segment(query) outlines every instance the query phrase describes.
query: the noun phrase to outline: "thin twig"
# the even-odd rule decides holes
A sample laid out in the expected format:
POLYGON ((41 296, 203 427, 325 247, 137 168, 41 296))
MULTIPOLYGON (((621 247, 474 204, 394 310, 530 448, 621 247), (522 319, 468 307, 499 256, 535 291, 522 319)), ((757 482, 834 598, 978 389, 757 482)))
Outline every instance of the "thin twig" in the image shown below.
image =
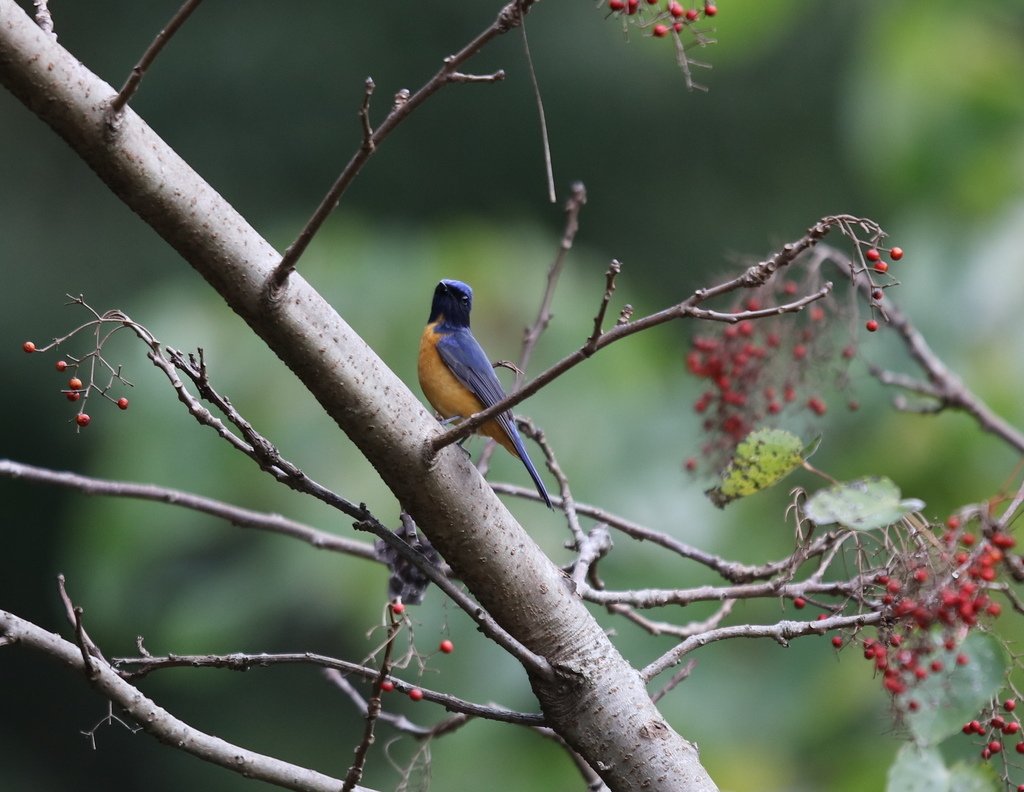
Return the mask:
POLYGON ((602 334, 604 322, 608 307, 614 294, 617 276, 621 273, 621 263, 617 260, 612 260, 605 274, 606 284, 598 310, 594 318, 594 327, 588 343, 596 346, 602 334))
POLYGON ((587 601, 602 605, 625 604, 635 608, 650 609, 672 604, 679 605, 688 605, 696 602, 753 599, 776 597, 791 599, 802 597, 808 598, 815 594, 845 597, 856 596, 864 590, 865 581, 860 574, 848 580, 820 581, 809 579, 795 582, 779 581, 721 586, 708 585, 685 589, 661 589, 599 590, 582 583, 578 585, 578 594, 587 601))
POLYGON ((884 613, 876 611, 850 615, 836 615, 814 621, 801 621, 787 620, 768 625, 737 625, 718 628, 683 640, 671 650, 641 670, 641 676, 648 681, 682 661, 683 657, 698 648, 720 640, 735 638, 770 638, 785 646, 790 639, 810 635, 820 635, 830 631, 879 623, 883 619, 884 613))
POLYGON ((680 670, 675 673, 667 683, 659 690, 651 696, 652 702, 656 703, 669 693, 679 684, 688 678, 696 666, 696 660, 689 660, 680 670))
MULTIPOLYGON (((333 669, 369 680, 377 678, 380 669, 310 652, 300 653, 251 654, 235 653, 224 655, 180 655, 128 657, 114 658, 113 663, 123 676, 130 679, 136 679, 158 670, 177 667, 214 668, 242 671, 279 665, 311 665, 333 669), (134 668, 126 671, 126 666, 134 668)), ((407 693, 414 688, 422 689, 425 699, 440 704, 447 710, 492 720, 523 725, 544 724, 544 717, 538 713, 526 713, 492 705, 478 704, 401 680, 393 675, 388 675, 398 693, 407 693)))
MULTIPOLYGON (((523 11, 520 27, 526 61, 536 103, 541 130, 542 146, 545 167, 546 183, 549 201, 554 204, 557 200, 556 196, 549 137, 543 101, 530 49, 525 22, 525 11, 523 11)), ((519 0, 521 5, 524 0, 519 0)))
POLYGON ((395 640, 401 626, 401 619, 389 607, 388 612, 388 634, 383 650, 384 654, 377 674, 373 681, 372 692, 367 704, 364 716, 366 722, 362 738, 356 748, 353 762, 346 775, 342 792, 350 792, 361 779, 369 749, 374 740, 374 728, 381 711, 381 696, 383 683, 391 671, 391 656, 395 640))
MULTIPOLYGON (((568 253, 571 249, 579 228, 579 218, 581 211, 587 200, 586 188, 582 182, 575 182, 571 187, 569 197, 564 205, 565 223, 558 250, 548 270, 545 291, 536 317, 533 323, 524 333, 522 348, 518 364, 521 373, 526 371, 538 340, 551 321, 551 307, 558 282, 568 253)), ((521 384, 521 377, 517 376, 516 385, 521 384)))
POLYGON ((202 0, 186 0, 163 30, 158 33, 145 52, 140 60, 133 68, 128 78, 110 105, 108 120, 108 124, 112 126, 116 123, 116 119, 138 89, 145 73, 164 47, 198 6, 202 0))

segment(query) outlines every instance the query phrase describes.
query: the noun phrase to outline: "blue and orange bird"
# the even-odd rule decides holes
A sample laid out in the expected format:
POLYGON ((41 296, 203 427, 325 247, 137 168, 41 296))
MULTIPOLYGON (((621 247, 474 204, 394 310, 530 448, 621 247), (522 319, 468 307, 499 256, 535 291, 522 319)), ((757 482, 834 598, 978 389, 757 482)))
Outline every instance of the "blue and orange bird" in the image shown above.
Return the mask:
MULTIPOLYGON (((418 376, 421 387, 430 404, 446 419, 458 417, 467 418, 496 403, 506 395, 490 361, 470 329, 470 314, 472 306, 472 289, 462 281, 440 280, 434 292, 429 319, 420 341, 418 364, 418 376)), ((525 448, 510 411, 504 411, 483 425, 476 431, 493 439, 522 461, 547 506, 552 509, 552 503, 544 485, 525 448)))

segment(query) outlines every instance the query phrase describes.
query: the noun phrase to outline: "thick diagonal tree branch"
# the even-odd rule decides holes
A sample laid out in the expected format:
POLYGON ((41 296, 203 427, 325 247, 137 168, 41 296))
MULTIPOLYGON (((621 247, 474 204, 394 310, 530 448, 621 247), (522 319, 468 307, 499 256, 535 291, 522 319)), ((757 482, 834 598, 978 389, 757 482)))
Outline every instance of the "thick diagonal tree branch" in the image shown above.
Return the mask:
POLYGON ((279 255, 242 217, 128 107, 112 133, 105 122, 107 107, 117 93, 51 39, 11 0, 0 0, 0 82, 68 142, 114 193, 167 241, 229 304, 297 376, 371 464, 480 603, 522 644, 545 658, 551 673, 532 672, 529 679, 550 725, 597 771, 612 790, 715 790, 692 745, 677 735, 655 708, 638 674, 624 659, 555 566, 525 532, 459 449, 447 448, 432 454, 429 440, 440 433, 435 420, 391 370, 304 279, 293 273, 272 305, 263 298, 279 255))

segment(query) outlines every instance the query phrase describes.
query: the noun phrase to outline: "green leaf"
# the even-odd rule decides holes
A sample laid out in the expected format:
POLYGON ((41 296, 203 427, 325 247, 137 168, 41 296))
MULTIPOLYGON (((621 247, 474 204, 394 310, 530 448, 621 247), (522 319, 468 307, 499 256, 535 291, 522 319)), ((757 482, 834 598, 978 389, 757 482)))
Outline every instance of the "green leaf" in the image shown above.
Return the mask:
POLYGON ((802 464, 803 443, 799 437, 787 431, 775 429, 762 429, 750 433, 738 445, 732 459, 722 474, 722 483, 706 492, 713 503, 720 508, 735 499, 753 494, 776 483, 802 464))
POLYGON ((886 526, 896 522, 906 515, 924 508, 924 502, 917 499, 901 499, 900 490, 894 482, 884 477, 869 477, 843 483, 818 491, 808 500, 804 508, 806 515, 818 525, 825 525, 837 523, 856 530, 869 530, 886 526))
POLYGON ((803 460, 809 459, 818 449, 822 441, 823 436, 819 434, 816 436, 802 449, 801 454, 803 460))
POLYGON ((889 770, 887 778, 886 792, 950 792, 951 788, 949 771, 946 767, 941 755, 936 749, 922 749, 908 742, 902 746, 889 770))
POLYGON ((917 702, 917 711, 909 711, 909 706, 900 707, 907 713, 906 722, 916 741, 923 745, 933 745, 960 731, 964 723, 975 717, 980 709, 998 693, 1004 683, 1007 661, 999 642, 991 635, 974 631, 952 652, 943 650, 941 637, 936 633, 932 638, 936 649, 930 656, 942 662, 944 671, 932 674, 900 697, 905 706, 911 699, 917 702), (964 654, 970 662, 962 666, 956 664, 956 656, 964 654))

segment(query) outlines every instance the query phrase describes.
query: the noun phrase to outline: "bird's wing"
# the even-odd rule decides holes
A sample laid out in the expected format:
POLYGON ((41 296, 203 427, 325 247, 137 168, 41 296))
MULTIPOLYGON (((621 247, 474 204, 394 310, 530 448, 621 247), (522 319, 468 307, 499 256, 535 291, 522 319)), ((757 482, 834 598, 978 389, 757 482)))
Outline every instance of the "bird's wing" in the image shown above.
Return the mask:
MULTIPOLYGON (((504 398, 505 393, 491 363, 482 348, 468 329, 459 329, 445 335, 437 342, 436 349, 441 358, 458 380, 470 390, 486 408, 504 398)), ((516 449, 516 453, 525 465, 538 490, 548 507, 552 509, 552 503, 541 478, 529 457, 514 423, 511 411, 507 409, 495 417, 497 421, 516 449)))
POLYGON ((485 407, 489 407, 505 397, 505 393, 486 354, 470 331, 461 329, 447 334, 437 342, 437 350, 442 360, 461 383, 467 387, 481 402, 485 407))

